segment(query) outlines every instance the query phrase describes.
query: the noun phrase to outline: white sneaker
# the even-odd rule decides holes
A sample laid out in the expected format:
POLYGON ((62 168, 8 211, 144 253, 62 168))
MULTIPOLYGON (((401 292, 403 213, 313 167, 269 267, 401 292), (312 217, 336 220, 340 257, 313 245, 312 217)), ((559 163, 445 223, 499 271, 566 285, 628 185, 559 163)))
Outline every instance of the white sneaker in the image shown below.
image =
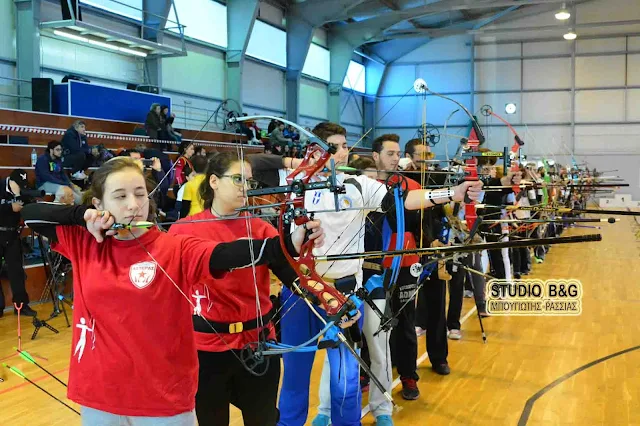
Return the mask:
POLYGON ((460 340, 462 337, 461 331, 456 329, 455 329, 448 331, 448 338, 452 340, 460 340))
POLYGON ((72 179, 77 180, 85 180, 89 177, 84 173, 85 172, 81 170, 71 175, 72 179))

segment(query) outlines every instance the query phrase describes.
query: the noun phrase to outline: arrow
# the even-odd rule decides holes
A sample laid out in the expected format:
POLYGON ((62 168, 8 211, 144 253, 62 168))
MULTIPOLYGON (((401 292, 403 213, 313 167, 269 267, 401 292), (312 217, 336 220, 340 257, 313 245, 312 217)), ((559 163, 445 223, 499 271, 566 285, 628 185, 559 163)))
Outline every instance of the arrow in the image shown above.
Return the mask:
POLYGON ((58 398, 53 395, 49 392, 31 380, 22 372, 18 369, 14 367, 10 366, 5 363, 2 363, 2 366, 8 368, 11 372, 20 377, 29 383, 33 385, 46 394, 63 405, 68 408, 76 414, 80 415, 80 412, 79 412, 58 398))
POLYGON ((603 237, 599 234, 589 234, 581 236, 555 237, 532 239, 525 239, 514 241, 494 242, 453 246, 423 248, 389 251, 374 251, 362 253, 352 253, 320 256, 316 256, 316 261, 323 262, 327 262, 344 260, 393 257, 413 254, 430 255, 473 252, 485 250, 520 247, 528 247, 542 245, 549 245, 588 242, 601 241, 603 237))
POLYGON ((20 355, 20 357, 29 362, 35 365, 64 386, 67 387, 67 385, 53 374, 36 362, 32 356, 27 352, 14 347, 14 351, 15 349, 20 355))

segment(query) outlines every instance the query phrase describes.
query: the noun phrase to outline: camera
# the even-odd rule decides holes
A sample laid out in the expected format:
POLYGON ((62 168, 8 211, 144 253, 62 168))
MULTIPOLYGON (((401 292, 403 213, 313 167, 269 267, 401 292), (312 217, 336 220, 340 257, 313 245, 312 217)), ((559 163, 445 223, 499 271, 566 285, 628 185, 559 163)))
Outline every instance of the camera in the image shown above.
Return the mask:
POLYGON ((142 159, 143 166, 146 168, 151 168, 153 166, 154 160, 152 159, 142 159))

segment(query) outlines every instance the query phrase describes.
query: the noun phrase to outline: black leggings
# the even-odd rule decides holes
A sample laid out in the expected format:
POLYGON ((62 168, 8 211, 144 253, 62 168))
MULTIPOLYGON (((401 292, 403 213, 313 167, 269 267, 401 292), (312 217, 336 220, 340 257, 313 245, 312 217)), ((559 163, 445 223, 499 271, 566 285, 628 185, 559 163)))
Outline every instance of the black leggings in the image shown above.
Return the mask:
MULTIPOLYGON (((15 232, 0 231, 0 268, 2 265, 2 258, 4 258, 4 263, 6 264, 8 276, 12 293, 12 301, 20 306, 20 303, 29 304, 29 299, 25 287, 25 274, 23 266, 23 257, 21 241, 15 232)), ((4 309, 5 305, 5 298, 0 284, 0 310, 4 309)))
POLYGON ((199 365, 199 383, 196 398, 196 414, 200 426, 229 426, 229 405, 232 404, 242 411, 244 426, 275 426, 279 419, 279 412, 277 408, 277 401, 278 389, 281 371, 280 358, 275 356, 268 357, 270 362, 267 372, 263 376, 259 377, 249 373, 233 354, 240 355, 240 351, 210 352, 198 351, 199 365))

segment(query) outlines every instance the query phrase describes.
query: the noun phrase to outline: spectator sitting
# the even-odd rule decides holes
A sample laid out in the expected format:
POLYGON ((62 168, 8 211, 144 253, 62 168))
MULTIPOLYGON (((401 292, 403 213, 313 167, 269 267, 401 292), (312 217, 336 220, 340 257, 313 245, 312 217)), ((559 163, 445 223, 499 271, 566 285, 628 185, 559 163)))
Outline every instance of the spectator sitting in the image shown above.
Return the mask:
POLYGON ((268 126, 268 134, 270 134, 277 128, 279 123, 277 120, 271 119, 268 126))
POLYGON ((75 180, 84 180, 88 178, 83 171, 90 166, 93 160, 91 150, 87 144, 86 135, 86 125, 84 121, 78 120, 65 132, 61 142, 63 149, 63 166, 71 169, 71 178, 75 180))
POLYGON ((47 151, 37 159, 35 168, 36 180, 36 185, 38 189, 50 194, 56 194, 61 187, 68 187, 72 193, 76 204, 80 203, 82 199, 82 192, 81 188, 71 182, 69 178, 64 172, 63 168, 62 155, 63 148, 61 143, 57 141, 50 141, 47 146, 47 151))
POLYGON ((289 146, 292 142, 291 139, 284 136, 284 131, 285 127, 284 123, 279 122, 276 128, 272 131, 270 136, 271 148, 274 152, 278 147, 281 154, 288 150, 289 146))
MULTIPOLYGON (((309 140, 309 137, 304 134, 300 134, 299 136, 299 140, 300 144, 302 147, 306 146, 309 140)), ((305 127, 305 130, 311 133, 311 129, 309 127, 305 127)))
POLYGON ((207 156, 207 152, 205 147, 204 146, 200 146, 195 148, 195 156, 200 156, 205 157, 207 156))
POLYGON ((161 106, 157 103, 153 103, 147 115, 145 122, 145 129, 148 136, 152 139, 158 140, 159 139, 165 139, 165 123, 162 116, 161 111, 161 106))
POLYGON ((114 154, 110 150, 106 149, 104 145, 100 143, 100 145, 91 147, 91 152, 93 157, 92 161, 92 167, 99 167, 103 164, 110 159, 114 157, 114 154))
POLYGON ((195 156, 192 161, 193 167, 193 171, 189 177, 189 181, 184 186, 184 190, 182 198, 182 202, 180 208, 180 217, 182 218, 202 212, 204 209, 204 203, 200 195, 199 189, 206 176, 206 170, 208 162, 207 157, 195 156))
POLYGON ((161 116, 165 122, 165 129, 167 140, 173 140, 177 142, 182 142, 182 134, 174 129, 172 125, 174 121, 175 117, 175 113, 169 113, 169 107, 164 104, 161 108, 161 116))
POLYGON ((291 126, 286 126, 283 132, 284 136, 291 139, 292 141, 296 141, 299 140, 299 135, 295 129, 291 126))
POLYGON ((56 192, 54 202, 56 203, 68 205, 74 205, 74 193, 69 186, 60 186, 56 192))

